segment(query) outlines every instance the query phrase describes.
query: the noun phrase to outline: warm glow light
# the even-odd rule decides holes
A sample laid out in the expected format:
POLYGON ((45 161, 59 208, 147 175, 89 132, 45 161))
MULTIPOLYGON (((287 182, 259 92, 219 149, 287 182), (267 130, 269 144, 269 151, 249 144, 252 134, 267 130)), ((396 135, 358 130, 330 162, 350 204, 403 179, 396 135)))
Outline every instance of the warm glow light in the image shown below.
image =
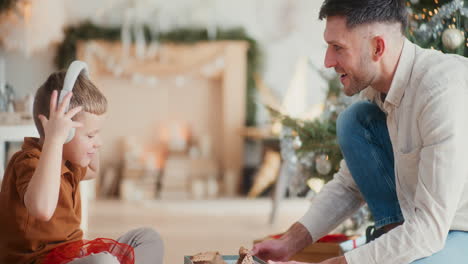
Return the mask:
POLYGON ((63 28, 66 19, 63 0, 18 0, 12 10, 5 12, 2 16, 0 26, 0 38, 3 46, 6 50, 19 51, 28 56, 35 52, 46 48, 51 44, 62 41, 63 35, 63 28), (50 14, 54 14, 52 17, 50 14))
POLYGON ((167 127, 168 126, 162 126, 159 130, 159 135, 160 133, 159 140, 162 144, 168 145, 169 141, 169 131, 167 127))
POLYGON ((191 137, 191 133, 189 125, 185 122, 181 121, 171 121, 167 127, 163 128, 161 138, 164 142, 166 139, 170 150, 175 151, 185 151, 187 147, 191 137))
POLYGON ((155 164, 155 168, 157 169, 161 169, 165 167, 165 164, 167 159, 167 155, 166 151, 162 150, 163 149, 158 149, 157 151, 156 149, 154 160, 155 164))
POLYGON ((272 126, 272 132, 274 135, 278 135, 280 134, 282 129, 282 125, 280 121, 275 121, 272 126))
POLYGON ((323 112, 325 108, 325 105, 322 103, 314 105, 310 108, 310 110, 305 113, 305 117, 310 120, 313 120, 320 117, 323 112))
POLYGON ((322 189, 325 184, 323 180, 322 179, 314 178, 309 178, 311 179, 307 180, 307 184, 310 189, 317 193, 319 193, 322 189))
POLYGON ((143 165, 144 164, 145 165, 145 169, 152 170, 159 170, 164 168, 167 158, 167 153, 164 148, 165 147, 161 147, 154 150, 149 150, 144 153, 140 158, 143 165))
POLYGON ((31 7, 32 3, 30 1, 26 1, 28 2, 25 2, 23 6, 23 10, 24 18, 26 23, 29 23, 31 16, 31 7))

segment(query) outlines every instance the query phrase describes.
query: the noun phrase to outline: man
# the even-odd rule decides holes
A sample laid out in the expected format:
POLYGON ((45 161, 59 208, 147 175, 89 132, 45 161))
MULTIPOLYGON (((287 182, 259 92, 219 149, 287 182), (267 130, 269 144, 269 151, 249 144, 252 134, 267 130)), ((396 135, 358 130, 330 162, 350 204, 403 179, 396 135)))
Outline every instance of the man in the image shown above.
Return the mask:
POLYGON ((328 44, 324 66, 334 68, 339 75, 346 95, 351 95, 361 92, 366 100, 354 104, 341 114, 337 122, 337 136, 344 158, 340 170, 313 201, 308 212, 279 239, 261 243, 254 246, 253 253, 261 258, 276 261, 285 261, 308 245, 325 235, 367 202, 374 217, 376 230, 369 239, 373 241, 342 256, 325 261, 321 264, 364 264, 368 263, 389 264, 434 264, 467 263, 468 256, 468 162, 464 160, 468 155, 468 122, 466 102, 468 98, 468 59, 455 55, 445 55, 437 51, 422 49, 408 41, 404 36, 407 20, 405 0, 325 0, 320 11, 320 19, 326 19, 325 40, 328 44))

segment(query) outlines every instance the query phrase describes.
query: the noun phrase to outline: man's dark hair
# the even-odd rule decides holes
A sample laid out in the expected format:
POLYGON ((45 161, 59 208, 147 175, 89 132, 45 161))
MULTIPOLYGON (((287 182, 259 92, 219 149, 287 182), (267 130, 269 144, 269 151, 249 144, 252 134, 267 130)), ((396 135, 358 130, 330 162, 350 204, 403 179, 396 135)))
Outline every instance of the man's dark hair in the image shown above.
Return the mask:
POLYGON ((367 24, 376 22, 385 23, 401 23, 402 29, 402 33, 404 34, 407 24, 408 16, 405 4, 405 0, 325 0, 321 8, 319 15, 320 20, 333 16, 341 16, 345 17, 349 28, 352 28, 358 25, 367 24))

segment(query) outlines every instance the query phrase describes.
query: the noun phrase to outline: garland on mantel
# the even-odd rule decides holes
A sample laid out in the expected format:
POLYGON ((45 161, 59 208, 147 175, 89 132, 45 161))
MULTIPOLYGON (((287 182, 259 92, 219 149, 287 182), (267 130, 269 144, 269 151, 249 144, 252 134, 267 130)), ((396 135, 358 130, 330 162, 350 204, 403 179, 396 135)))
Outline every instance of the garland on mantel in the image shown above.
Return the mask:
MULTIPOLYGON (((64 41, 59 45, 55 59, 55 63, 58 69, 62 69, 66 67, 76 58, 76 46, 78 41, 98 39, 110 41, 120 41, 120 37, 121 27, 104 27, 96 25, 90 22, 86 22, 79 25, 70 27, 65 30, 65 34, 64 41)), ((247 101, 246 110, 247 114, 246 123, 247 126, 253 126, 256 122, 255 118, 256 114, 254 73, 259 72, 261 65, 261 57, 259 48, 256 41, 247 34, 242 28, 237 28, 224 30, 217 28, 216 40, 240 40, 247 41, 249 45, 247 56, 248 65, 247 70, 247 101)), ((180 43, 192 43, 200 41, 210 41, 207 30, 195 28, 180 28, 171 31, 158 34, 158 40, 163 43, 165 42, 180 43)), ((151 38, 150 30, 146 27, 145 32, 146 39, 149 41, 151 38)))

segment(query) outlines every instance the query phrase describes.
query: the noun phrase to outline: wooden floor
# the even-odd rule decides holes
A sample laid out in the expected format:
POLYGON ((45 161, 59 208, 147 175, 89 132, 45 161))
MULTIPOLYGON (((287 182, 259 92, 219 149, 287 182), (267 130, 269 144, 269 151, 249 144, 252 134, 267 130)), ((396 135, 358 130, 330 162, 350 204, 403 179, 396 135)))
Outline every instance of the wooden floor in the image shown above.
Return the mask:
POLYGON ((91 201, 90 208, 89 230, 86 236, 90 238, 102 237, 117 238, 128 230, 139 227, 151 227, 157 230, 163 238, 165 245, 164 264, 171 264, 183 263, 183 256, 205 251, 220 251, 222 255, 236 254, 239 247, 244 246, 251 248, 253 240, 284 231, 304 214, 308 207, 308 200, 286 200, 280 205, 278 218, 274 225, 267 224, 272 202, 268 199, 252 200, 240 199, 238 200, 184 201, 123 202, 119 201, 91 201))

